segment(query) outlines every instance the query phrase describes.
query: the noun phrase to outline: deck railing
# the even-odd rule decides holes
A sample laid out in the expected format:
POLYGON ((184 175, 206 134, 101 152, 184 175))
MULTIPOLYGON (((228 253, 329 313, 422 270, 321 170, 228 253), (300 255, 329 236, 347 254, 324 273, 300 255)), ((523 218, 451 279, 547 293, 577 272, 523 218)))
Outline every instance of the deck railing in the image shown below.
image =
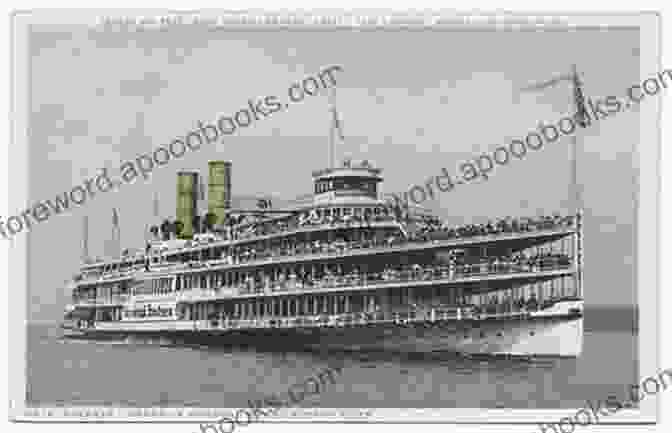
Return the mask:
POLYGON ((401 325, 415 323, 429 323, 460 320, 485 320, 518 318, 522 319, 530 316, 533 310, 529 310, 525 308, 515 309, 505 312, 489 313, 476 311, 471 307, 459 307, 451 309, 429 309, 421 311, 403 313, 399 312, 373 312, 347 313, 335 315, 316 315, 285 317, 275 317, 248 319, 219 318, 215 319, 194 321, 196 328, 202 330, 229 330, 267 328, 331 327, 341 327, 355 325, 382 324, 390 324, 401 325))
POLYGON ((90 298, 74 300, 72 303, 73 306, 87 307, 91 307, 109 305, 121 305, 126 303, 130 299, 128 295, 116 295, 114 296, 110 296, 99 298, 92 299, 90 298))
MULTIPOLYGON (((199 260, 178 263, 164 262, 149 265, 152 271, 161 271, 170 272, 178 270, 205 268, 226 265, 233 267, 244 265, 259 265, 297 258, 303 259, 342 256, 350 253, 357 254, 361 253, 372 254, 397 250, 402 251, 406 248, 421 248, 426 245, 433 246, 443 243, 453 243, 460 240, 471 242, 487 242, 502 239, 514 238, 518 236, 537 236, 556 232, 560 230, 571 230, 573 226, 564 227, 560 226, 532 231, 510 232, 495 233, 444 239, 422 240, 399 240, 375 243, 371 241, 360 241, 348 243, 324 245, 319 247, 299 247, 289 250, 285 250, 271 256, 267 253, 245 256, 229 259, 213 259, 206 261, 199 260)), ((84 277, 83 280, 102 281, 109 279, 128 277, 143 269, 144 265, 127 270, 117 271, 96 276, 84 277)))
MULTIPOLYGON (((242 284, 233 287, 223 286, 216 289, 194 289, 159 295, 137 295, 134 299, 140 300, 144 299, 167 298, 175 297, 176 302, 195 302, 231 298, 239 296, 260 295, 315 293, 313 290, 380 286, 398 283, 442 281, 449 282, 479 278, 498 277, 510 275, 525 277, 537 272, 547 272, 568 270, 572 268, 571 264, 557 262, 554 266, 539 267, 535 266, 519 266, 511 264, 495 264, 465 267, 457 267, 441 266, 430 269, 425 269, 401 271, 390 271, 372 274, 355 274, 343 276, 333 276, 308 283, 304 283, 300 281, 287 281, 280 284, 257 286, 251 289, 242 284)), ((130 299, 130 295, 117 295, 94 299, 88 298, 73 301, 73 305, 88 307, 107 305, 119 305, 127 303, 130 299)))
POLYGON ((518 274, 522 276, 531 275, 536 272, 546 272, 568 270, 572 268, 571 264, 563 264, 540 268, 511 266, 505 267, 499 266, 495 268, 489 267, 475 269, 469 272, 461 272, 459 268, 452 270, 448 266, 440 267, 431 270, 409 271, 392 271, 382 274, 366 274, 332 277, 310 283, 304 283, 300 281, 286 282, 276 285, 257 286, 251 290, 243 285, 236 287, 224 286, 218 289, 194 289, 178 293, 178 299, 185 302, 232 297, 243 295, 267 295, 289 293, 300 293, 305 290, 379 286, 394 283, 433 281, 444 281, 448 282, 480 277, 494 277, 518 274))
POLYGON ((223 313, 209 319, 188 320, 184 318, 174 320, 168 317, 162 318, 151 318, 138 320, 130 319, 111 321, 97 321, 94 326, 92 322, 80 322, 86 327, 93 326, 97 329, 115 331, 129 330, 146 331, 182 330, 191 331, 229 331, 255 329, 290 328, 340 327, 364 325, 387 324, 398 326, 420 323, 426 324, 466 320, 472 321, 493 320, 524 320, 536 317, 563 316, 580 314, 582 307, 580 299, 559 297, 545 304, 517 305, 513 302, 479 306, 469 305, 440 306, 436 307, 425 306, 397 311, 351 312, 331 315, 326 313, 286 317, 274 316, 262 316, 254 318, 237 318, 225 317, 223 313), (568 301, 558 308, 558 302, 563 300, 568 301))

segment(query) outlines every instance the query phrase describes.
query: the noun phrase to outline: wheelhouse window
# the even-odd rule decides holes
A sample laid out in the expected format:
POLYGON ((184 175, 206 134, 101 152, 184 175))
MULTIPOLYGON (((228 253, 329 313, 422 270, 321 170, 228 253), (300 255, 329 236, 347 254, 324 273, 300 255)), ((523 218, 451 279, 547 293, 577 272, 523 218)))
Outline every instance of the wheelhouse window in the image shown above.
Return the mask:
POLYGON ((357 191, 367 193, 367 195, 376 196, 377 194, 377 182, 369 178, 347 177, 345 178, 337 178, 330 180, 322 180, 315 182, 315 193, 319 194, 332 191, 357 191))

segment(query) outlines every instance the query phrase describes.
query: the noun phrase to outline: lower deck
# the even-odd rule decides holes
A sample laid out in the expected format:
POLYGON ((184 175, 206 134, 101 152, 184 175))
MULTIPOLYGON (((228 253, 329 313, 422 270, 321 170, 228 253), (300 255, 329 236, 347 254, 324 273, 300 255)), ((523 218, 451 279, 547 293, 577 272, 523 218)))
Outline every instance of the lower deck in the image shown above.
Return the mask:
POLYGON ((79 331, 74 338, 119 339, 128 342, 157 342, 161 344, 185 344, 243 346, 256 346, 272 350, 306 349, 367 350, 379 350, 409 352, 451 352, 474 354, 577 357, 582 352, 583 320, 580 301, 567 301, 538 312, 490 314, 455 316, 434 312, 434 316, 396 317, 388 319, 376 316, 359 318, 325 317, 272 320, 257 320, 248 322, 219 320, 191 321, 160 320, 128 322, 101 322, 79 331))

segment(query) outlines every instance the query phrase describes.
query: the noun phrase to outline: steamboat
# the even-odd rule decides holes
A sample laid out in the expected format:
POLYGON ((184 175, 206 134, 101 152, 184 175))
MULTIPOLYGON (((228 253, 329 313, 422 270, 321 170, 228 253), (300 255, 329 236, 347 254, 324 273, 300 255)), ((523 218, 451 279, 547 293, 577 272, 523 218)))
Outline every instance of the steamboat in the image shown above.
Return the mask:
POLYGON ((177 183, 177 222, 154 227, 143 252, 120 254, 115 260, 87 261, 72 281, 72 301, 66 308, 64 324, 65 337, 184 344, 252 345, 283 350, 294 349, 379 350, 409 352, 452 352, 471 355, 543 356, 574 357, 581 355, 583 336, 582 252, 583 248, 582 215, 580 211, 571 214, 495 219, 479 224, 452 227, 425 209, 383 199, 379 191, 383 171, 367 162, 346 162, 312 173, 313 193, 301 203, 275 210, 267 199, 248 209, 231 208, 231 162, 213 161, 209 162, 208 214, 198 219, 198 172, 179 172, 177 183))

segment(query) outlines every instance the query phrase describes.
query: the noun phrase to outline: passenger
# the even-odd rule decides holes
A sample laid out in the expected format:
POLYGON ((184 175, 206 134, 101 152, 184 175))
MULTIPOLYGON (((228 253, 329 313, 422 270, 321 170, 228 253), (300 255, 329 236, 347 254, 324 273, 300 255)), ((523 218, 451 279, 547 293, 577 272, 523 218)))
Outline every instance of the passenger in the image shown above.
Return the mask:
POLYGON ((537 301, 535 293, 532 293, 530 298, 527 302, 526 307, 529 311, 530 310, 534 311, 538 309, 538 301, 537 301))

